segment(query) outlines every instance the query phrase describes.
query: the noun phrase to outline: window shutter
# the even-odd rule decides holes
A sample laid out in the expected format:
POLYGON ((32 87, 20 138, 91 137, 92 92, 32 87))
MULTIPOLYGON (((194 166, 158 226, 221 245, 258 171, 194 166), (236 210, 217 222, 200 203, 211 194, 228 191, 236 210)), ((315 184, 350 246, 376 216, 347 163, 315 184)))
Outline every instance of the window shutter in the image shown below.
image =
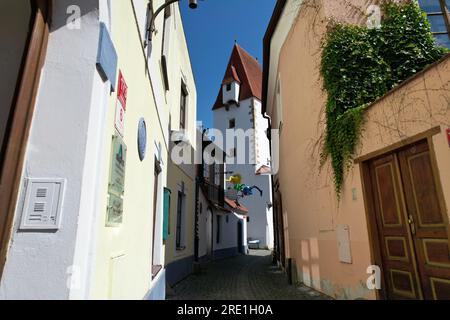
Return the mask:
POLYGON ((163 229, 163 240, 166 241, 169 235, 169 230, 170 210, 171 190, 170 190, 166 188, 164 190, 164 206, 163 229))

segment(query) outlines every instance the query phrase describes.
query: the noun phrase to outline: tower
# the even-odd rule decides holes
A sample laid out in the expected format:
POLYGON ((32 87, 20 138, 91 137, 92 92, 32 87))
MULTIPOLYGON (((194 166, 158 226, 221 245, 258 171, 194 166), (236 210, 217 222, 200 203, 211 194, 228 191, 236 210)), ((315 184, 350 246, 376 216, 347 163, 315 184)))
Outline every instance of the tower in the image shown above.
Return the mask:
POLYGON ((258 191, 253 195, 238 200, 249 209, 248 224, 248 239, 259 241, 260 247, 273 248, 273 225, 271 204, 272 200, 270 176, 262 174, 270 167, 270 154, 269 141, 267 137, 268 121, 261 115, 262 73, 261 67, 257 60, 237 44, 235 44, 220 87, 218 95, 213 107, 214 128, 223 134, 223 147, 227 155, 227 171, 231 171, 242 176, 242 182, 249 186, 256 186, 264 192, 261 197, 258 191))

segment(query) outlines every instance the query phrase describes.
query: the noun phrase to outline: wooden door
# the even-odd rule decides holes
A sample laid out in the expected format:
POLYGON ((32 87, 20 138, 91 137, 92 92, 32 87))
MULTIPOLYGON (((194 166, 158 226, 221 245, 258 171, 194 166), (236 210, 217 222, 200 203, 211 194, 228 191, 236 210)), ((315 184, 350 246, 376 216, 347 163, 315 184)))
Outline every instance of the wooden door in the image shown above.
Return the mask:
POLYGON ((448 221, 444 206, 439 195, 440 190, 439 180, 431 156, 427 142, 421 142, 402 150, 399 154, 399 159, 407 207, 407 214, 410 222, 412 235, 423 292, 424 298, 429 299, 450 299, 450 257, 448 233, 447 229, 448 221))
POLYGON ((431 156, 427 141, 422 141, 403 149, 393 152, 371 161, 369 165, 378 243, 381 259, 386 294, 388 299, 450 299, 450 263, 446 213, 440 196, 438 192, 437 175, 431 156))
MULTIPOLYGON (((0 108, 0 151, 0 275, 0 279, 6 259, 6 255, 12 229, 13 220, 27 142, 34 110, 36 95, 39 85, 40 76, 45 57, 49 32, 50 0, 10 0, 6 1, 2 0, 2 13, 15 21, 16 26, 14 32, 8 29, 11 25, 6 26, 4 31, 0 36, 3 45, 1 50, 2 54, 10 52, 17 62, 16 71, 14 76, 1 68, 6 82, 13 86, 8 90, 10 94, 5 94, 2 89, 2 99, 8 96, 8 101, 2 100, 0 108), (17 47, 15 42, 23 40, 22 47, 17 47), (26 31, 22 36, 20 30, 26 31)), ((2 55, 3 63, 9 60, 2 55)), ((1 21, 7 23, 6 19, 1 21)))
POLYGON ((384 282, 387 287, 386 290, 389 299, 422 299, 420 284, 415 259, 415 253, 412 246, 412 240, 409 231, 408 221, 405 213, 406 209, 404 203, 399 172, 396 154, 391 154, 373 161, 370 166, 374 196, 374 204, 376 217, 376 221, 383 267, 384 282))

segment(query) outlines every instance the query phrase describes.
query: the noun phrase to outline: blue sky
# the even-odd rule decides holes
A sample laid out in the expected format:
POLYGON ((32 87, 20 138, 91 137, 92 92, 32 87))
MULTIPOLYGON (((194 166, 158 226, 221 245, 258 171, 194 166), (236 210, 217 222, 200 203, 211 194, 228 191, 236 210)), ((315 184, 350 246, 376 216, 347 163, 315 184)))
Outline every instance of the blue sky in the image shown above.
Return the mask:
POLYGON ((262 66, 262 56, 263 38, 275 4, 276 0, 200 0, 198 8, 194 10, 188 9, 187 0, 182 0, 180 4, 181 11, 197 88, 198 100, 198 119, 204 122, 204 126, 208 128, 212 127, 212 107, 216 99, 235 40, 247 51, 258 59, 262 66))

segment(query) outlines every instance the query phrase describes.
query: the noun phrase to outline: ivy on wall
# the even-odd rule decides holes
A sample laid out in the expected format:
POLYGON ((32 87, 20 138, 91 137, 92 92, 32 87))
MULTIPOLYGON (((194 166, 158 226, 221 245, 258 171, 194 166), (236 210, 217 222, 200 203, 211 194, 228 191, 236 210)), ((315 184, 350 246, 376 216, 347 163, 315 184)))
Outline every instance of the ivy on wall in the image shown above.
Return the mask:
POLYGON ((324 82, 324 88, 328 96, 326 108, 327 125, 321 163, 331 157, 335 188, 339 199, 341 194, 345 172, 352 163, 354 153, 360 137, 362 125, 364 121, 364 110, 371 103, 408 78, 440 58, 448 52, 447 48, 440 47, 435 44, 430 25, 426 16, 415 1, 399 4, 390 0, 382 2, 383 19, 380 27, 371 29, 366 27, 334 23, 329 26, 323 46, 321 65, 321 72, 324 82))

